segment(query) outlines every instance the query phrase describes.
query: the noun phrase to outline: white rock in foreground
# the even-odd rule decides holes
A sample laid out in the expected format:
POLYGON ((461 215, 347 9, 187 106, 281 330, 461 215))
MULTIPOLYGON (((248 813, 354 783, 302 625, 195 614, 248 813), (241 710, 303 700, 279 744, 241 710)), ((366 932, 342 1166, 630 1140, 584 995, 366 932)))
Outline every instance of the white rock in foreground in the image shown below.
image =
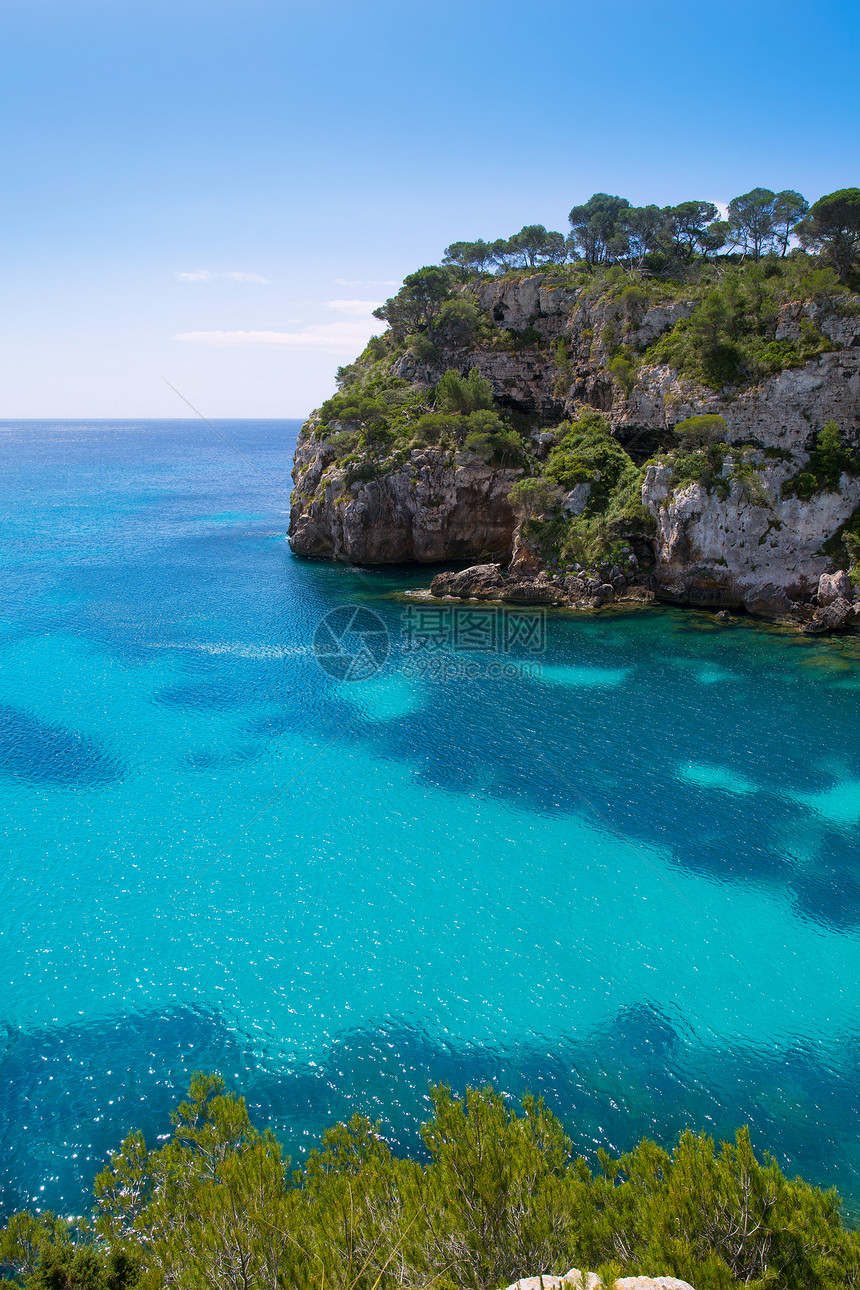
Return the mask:
MULTIPOLYGON (((599 1277, 593 1272, 583 1273, 572 1267, 565 1275, 544 1275, 521 1279, 509 1286, 506 1290, 569 1290, 571 1282, 580 1290, 600 1290, 601 1284, 599 1277)), ((694 1290, 688 1282, 669 1276, 652 1277, 642 1276, 620 1278, 614 1283, 618 1290, 694 1290)))

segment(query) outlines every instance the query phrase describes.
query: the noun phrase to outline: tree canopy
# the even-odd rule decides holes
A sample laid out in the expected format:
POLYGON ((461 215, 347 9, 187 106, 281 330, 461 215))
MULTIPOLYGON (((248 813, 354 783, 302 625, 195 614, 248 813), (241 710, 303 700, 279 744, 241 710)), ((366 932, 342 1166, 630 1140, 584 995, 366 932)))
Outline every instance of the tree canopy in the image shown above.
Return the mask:
POLYGON ((821 198, 812 206, 807 217, 798 228, 802 243, 822 251, 832 262, 841 281, 845 281, 860 258, 860 189, 855 187, 842 189, 821 198))
POLYGON ((779 193, 760 187, 731 200, 728 207, 728 232, 733 245, 739 247, 756 262, 766 253, 779 250, 782 256, 786 255, 791 234, 808 210, 808 202, 795 190, 785 190, 779 193))
POLYGON ((448 268, 436 266, 425 266, 404 279, 403 285, 394 297, 390 298, 373 312, 373 316, 389 323, 396 338, 401 340, 409 333, 424 329, 431 330, 445 302, 452 294, 453 276, 448 268))
POLYGON ((615 259, 617 250, 613 248, 613 242, 619 231, 619 215, 630 208, 628 199, 597 192, 584 204, 572 208, 568 216, 571 227, 569 242, 570 248, 579 254, 590 267, 615 259))
POLYGON ((563 233, 548 230, 542 225, 526 226, 509 238, 501 238, 489 243, 481 239, 471 242, 455 242, 445 249, 443 264, 457 266, 468 271, 485 272, 491 266, 507 269, 517 267, 538 267, 545 264, 562 263, 567 255, 567 247, 563 233))
MULTIPOLYGON (((714 202, 695 198, 663 207, 654 204, 635 206, 625 197, 598 192, 569 212, 570 232, 567 237, 540 224, 528 225, 509 237, 454 242, 446 248, 443 263, 463 280, 471 275, 551 266, 569 259, 591 270, 616 264, 638 271, 668 275, 721 253, 757 262, 766 256, 788 256, 793 239, 826 255, 844 282, 860 256, 860 190, 848 188, 819 199, 811 209, 804 195, 794 190, 774 191, 763 186, 730 199, 724 220, 714 202)), ((393 315, 401 306, 400 293, 394 302, 393 315)))

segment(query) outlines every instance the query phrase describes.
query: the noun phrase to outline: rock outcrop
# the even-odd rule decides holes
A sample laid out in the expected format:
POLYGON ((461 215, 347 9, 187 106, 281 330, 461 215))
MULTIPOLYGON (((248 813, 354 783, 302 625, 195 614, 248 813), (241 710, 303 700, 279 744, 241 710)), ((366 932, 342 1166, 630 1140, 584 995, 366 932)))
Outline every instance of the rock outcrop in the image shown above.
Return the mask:
POLYGON ((643 502, 655 521, 655 585, 659 599, 683 603, 745 609, 760 616, 779 617, 791 613, 794 603, 806 601, 817 593, 821 577, 832 569, 831 559, 821 551, 823 542, 848 520, 860 502, 860 479, 843 476, 838 492, 820 492, 807 501, 779 495, 782 484, 796 468, 781 460, 770 461, 762 456, 757 495, 751 498, 742 480, 729 481, 725 497, 696 483, 674 487, 671 469, 664 465, 648 466, 642 492, 643 502))
POLYGON ((819 580, 817 594, 818 606, 827 606, 841 598, 849 602, 853 597, 853 588, 847 573, 843 569, 833 573, 823 573, 819 580))
POLYGON ((295 485, 289 531, 290 546, 297 554, 340 559, 356 564, 435 563, 478 556, 507 560, 511 552, 515 522, 507 494, 522 472, 493 468, 469 452, 453 454, 431 449, 414 450, 407 461, 381 478, 350 482, 348 470, 333 464, 325 442, 316 440, 312 429, 297 446, 294 471, 295 485))
MULTIPOLYGON (((638 362, 631 384, 623 385, 610 372, 613 335, 638 354, 694 309, 690 300, 648 305, 635 294, 606 302, 550 284, 540 272, 530 277, 483 281, 473 291, 476 300, 500 334, 500 344, 481 341, 440 350, 431 361, 407 350, 394 360, 392 374, 419 387, 430 387, 447 368, 478 369, 503 407, 540 419, 531 441, 535 460, 545 459, 555 440, 548 426, 589 406, 605 412, 613 434, 637 463, 646 463, 681 420, 704 413, 724 418, 728 446, 737 445, 739 456, 726 458, 718 488, 676 480, 668 461, 647 466, 641 500, 652 522, 649 590, 667 602, 745 610, 772 618, 791 618, 843 630, 855 624, 854 591, 824 548, 860 508, 860 476, 844 474, 837 487, 799 496, 782 487, 806 467, 818 433, 831 418, 838 423, 847 450, 860 452, 860 317, 857 310, 829 300, 784 306, 777 325, 777 340, 794 341, 810 326, 835 349, 749 386, 715 391, 684 378, 668 365, 638 362), (839 600, 849 611, 832 609, 839 600)), ((365 563, 476 561, 511 566, 512 578, 494 583, 469 570, 469 596, 556 602, 536 575, 549 570, 519 542, 508 493, 522 472, 490 465, 478 454, 413 446, 380 475, 344 467, 313 419, 305 426, 296 452, 289 540, 295 553, 365 563)), ((559 500, 564 516, 577 517, 589 503, 591 485, 576 484, 559 500)), ((458 583, 437 581, 444 595, 459 595, 458 583)))
POLYGON ((607 583, 587 575, 577 576, 548 575, 545 570, 536 573, 503 571, 499 563, 468 567, 460 571, 439 573, 431 582, 430 593, 433 597, 466 600, 489 600, 506 603, 562 606, 595 609, 611 603, 654 603, 654 593, 645 582, 632 582, 622 576, 615 579, 615 583, 607 583))
MULTIPOLYGON (((598 1276, 592 1272, 582 1272, 574 1267, 562 1275, 548 1274, 523 1278, 507 1287, 507 1290, 602 1290, 602 1284, 598 1276)), ((646 1276, 621 1277, 614 1282, 618 1290, 693 1290, 692 1286, 685 1281, 669 1276, 650 1277, 646 1276)))

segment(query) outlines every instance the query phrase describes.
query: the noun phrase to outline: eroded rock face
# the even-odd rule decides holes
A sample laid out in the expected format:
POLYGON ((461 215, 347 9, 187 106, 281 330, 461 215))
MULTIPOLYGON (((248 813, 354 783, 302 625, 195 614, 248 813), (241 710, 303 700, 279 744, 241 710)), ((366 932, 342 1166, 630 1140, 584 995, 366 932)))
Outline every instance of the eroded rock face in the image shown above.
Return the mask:
POLYGON ((310 435, 297 447, 294 471, 296 481, 289 530, 290 547, 298 554, 334 558, 360 564, 433 563, 479 556, 508 560, 511 551, 515 521, 507 496, 521 472, 494 468, 468 453, 454 455, 430 448, 411 452, 409 460, 382 478, 348 484, 347 472, 332 465, 325 443, 310 435))
POLYGON ((762 457, 755 493, 751 495, 747 483, 736 478, 727 483, 725 497, 696 483, 674 488, 671 468, 663 464, 648 467, 642 491, 643 504, 652 515, 656 526, 654 575, 659 597, 683 603, 745 608, 755 614, 776 618, 790 612, 793 602, 807 600, 817 593, 821 578, 832 570, 830 558, 821 551, 823 542, 848 520, 860 502, 860 479, 843 476, 838 491, 817 493, 809 501, 781 497, 781 484, 798 468, 794 464, 762 457))

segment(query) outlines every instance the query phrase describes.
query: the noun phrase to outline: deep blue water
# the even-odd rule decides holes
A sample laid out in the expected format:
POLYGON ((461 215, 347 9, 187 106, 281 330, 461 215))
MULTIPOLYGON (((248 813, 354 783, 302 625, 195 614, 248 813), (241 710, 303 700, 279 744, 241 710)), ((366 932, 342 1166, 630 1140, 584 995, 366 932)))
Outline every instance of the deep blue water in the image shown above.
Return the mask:
MULTIPOLYGON (((4 486, 0 649, 0 773, 4 850, 0 891, 0 1205, 79 1209, 106 1153, 134 1126, 156 1139, 192 1070, 218 1068, 299 1158, 333 1119, 361 1109, 381 1118, 398 1146, 413 1150, 430 1080, 493 1081, 507 1093, 542 1092, 584 1150, 626 1147, 645 1132, 669 1144, 686 1124, 728 1134, 741 1122, 789 1168, 860 1199, 860 870, 858 866, 860 642, 800 639, 748 621, 720 629, 707 614, 667 610, 547 618, 544 649, 533 612, 500 620, 462 607, 433 620, 397 593, 428 583, 426 570, 359 571, 292 558, 285 540, 294 422, 219 422, 236 453, 201 422, 0 423, 4 486), (319 667, 311 644, 326 613, 351 604, 380 615, 391 637, 385 665, 367 680, 343 681, 319 667)), ((368 640, 357 619, 344 642, 355 659, 368 640)))

